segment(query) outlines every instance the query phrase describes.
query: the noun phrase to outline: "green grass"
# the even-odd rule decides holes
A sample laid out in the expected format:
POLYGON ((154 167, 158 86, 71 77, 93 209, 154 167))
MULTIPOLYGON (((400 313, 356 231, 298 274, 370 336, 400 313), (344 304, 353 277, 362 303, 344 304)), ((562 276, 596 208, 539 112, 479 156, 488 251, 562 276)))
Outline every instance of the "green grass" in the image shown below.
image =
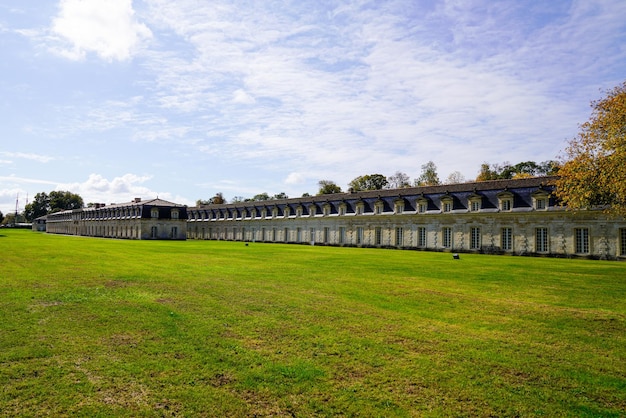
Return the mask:
POLYGON ((0 414, 4 416, 313 416, 623 416, 626 409, 626 263, 461 254, 461 260, 453 260, 450 254, 407 251, 208 241, 166 242, 126 241, 49 235, 17 230, 0 230, 0 414))

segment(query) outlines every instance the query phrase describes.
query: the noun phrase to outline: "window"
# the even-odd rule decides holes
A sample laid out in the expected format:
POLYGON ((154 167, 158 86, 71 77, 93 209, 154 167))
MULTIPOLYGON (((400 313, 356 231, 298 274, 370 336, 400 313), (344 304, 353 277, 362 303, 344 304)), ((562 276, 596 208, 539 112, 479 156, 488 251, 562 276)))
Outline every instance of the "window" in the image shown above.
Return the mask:
POLYGON ((346 214, 346 206, 343 204, 339 206, 339 215, 343 216, 344 215, 346 214))
POLYGON ((325 204, 323 208, 323 216, 328 216, 330 213, 330 204, 325 204))
POLYGON ((357 244, 361 244, 363 243, 363 239, 364 233, 363 227, 357 227, 357 235, 356 240, 357 238, 357 244))
POLYGON ((480 227, 472 227, 470 230, 470 249, 474 249, 476 250, 481 248, 481 231, 480 227))
POLYGON ((538 210, 542 210, 546 209, 546 199, 544 198, 537 198, 535 202, 535 209, 538 210))
POLYGON ((444 248, 451 248, 452 246, 452 229, 449 227, 443 227, 442 232, 442 244, 444 248))
POLYGON ((301 228, 297 227, 299 228, 296 228, 296 242, 300 243, 301 241, 302 243, 302 235, 301 228))
POLYGON ((288 228, 284 228, 284 234, 283 236, 284 242, 288 242, 289 240, 289 232, 288 228))
POLYGON ((426 228, 424 227, 418 227, 418 247, 426 247, 426 228))
POLYGON ((315 216, 316 214, 316 207, 315 205, 311 205, 309 208, 309 216, 315 216))
POLYGON ((158 218, 159 216, 159 212, 158 208, 152 208, 151 211, 151 217, 154 218, 158 218))
POLYGON ((536 252, 548 252, 549 248, 548 247, 548 229, 544 227, 536 228, 535 246, 536 252))
POLYGON ((473 212, 479 211, 481 208, 481 202, 479 201, 474 200, 471 202, 471 206, 470 210, 473 212))
POLYGON ((382 227, 375 227, 375 245, 379 245, 378 246, 382 245, 382 227))
POLYGON ((381 214, 383 211, 383 203, 381 202, 377 202, 375 205, 375 214, 381 214))
POLYGON ((404 211, 404 205, 405 205, 403 200, 399 200, 395 202, 395 213, 398 214, 402 214, 404 211))
POLYGON ((323 241, 324 243, 328 243, 329 241, 329 227, 324 227, 323 234, 323 241))
POLYGON ((444 201, 446 202, 442 202, 442 211, 445 212, 451 212, 452 208, 452 202, 448 201, 444 201))
POLYGON ((178 234, 178 228, 175 226, 171 228, 171 238, 177 238, 178 234))
POLYGON ((418 212, 421 213, 425 213, 427 210, 427 203, 423 202, 420 202, 418 205, 418 212))
POLYGON ((511 211, 512 206, 512 202, 510 199, 506 199, 501 201, 501 210, 504 211, 511 211))
POLYGON ((575 249, 577 254, 589 254, 589 233, 588 228, 575 228, 575 249))
POLYGON ((151 229, 151 238, 157 238, 158 234, 158 230, 156 226, 152 226, 151 229))
POLYGON ((356 214, 358 215, 362 215, 364 212, 364 204, 362 203, 358 203, 356 207, 356 214))
POLYGON ((339 244, 344 244, 345 240, 345 227, 339 227, 339 244))
POLYGON ((310 228, 309 234, 310 242, 313 243, 315 242, 316 238, 316 230, 314 228, 310 228))
POLYGON ((512 242, 512 228, 508 227, 504 227, 501 231, 501 246, 502 250, 507 251, 512 251, 513 247, 512 242))
POLYGON ((626 228, 622 228, 624 229, 620 229, 620 255, 622 256, 626 256, 626 228))
POLYGON ((395 232, 395 238, 396 246, 403 246, 403 228, 401 227, 396 227, 395 232))
POLYGON ((172 209, 171 212, 171 219, 179 219, 179 210, 177 209, 172 209))

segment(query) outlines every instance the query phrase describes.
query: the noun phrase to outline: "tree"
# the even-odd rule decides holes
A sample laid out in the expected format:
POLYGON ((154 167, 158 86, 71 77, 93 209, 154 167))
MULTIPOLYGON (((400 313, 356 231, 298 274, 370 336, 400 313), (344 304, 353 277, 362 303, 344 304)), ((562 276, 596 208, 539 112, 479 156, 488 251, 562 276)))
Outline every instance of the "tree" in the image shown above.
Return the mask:
POLYGON ((2 212, 0 210, 0 223, 1 225, 4 219, 4 216, 2 212))
POLYGON ((581 126, 578 135, 570 141, 565 151, 565 161, 559 171, 560 178, 557 182, 556 195, 570 209, 582 209, 597 206, 605 206, 607 212, 619 215, 626 215, 626 81, 608 92, 605 98, 591 102, 592 112, 590 119, 581 126))
POLYGON ((275 194, 272 198, 273 200, 277 200, 288 199, 289 197, 286 193, 282 192, 281 192, 277 194, 275 194))
POLYGON ((231 203, 237 203, 244 202, 244 198, 241 196, 234 196, 231 200, 230 204, 231 203))
POLYGON ((72 193, 68 191, 53 191, 49 193, 50 204, 50 212, 55 212, 59 211, 68 210, 79 209, 84 207, 84 203, 82 198, 77 194, 72 193))
POLYGON ((25 218, 29 221, 31 221, 39 217, 55 212, 82 208, 84 204, 82 197, 77 194, 72 193, 68 191, 53 191, 48 194, 44 192, 38 193, 35 196, 33 201, 25 206, 24 213, 25 218))
POLYGON ((196 206, 210 205, 217 204, 222 204, 226 203, 226 201, 221 192, 217 192, 216 195, 211 198, 207 200, 198 199, 196 202, 196 206))
POLYGON ((32 202, 26 205, 24 211, 25 216, 27 220, 31 221, 39 217, 47 215, 50 211, 50 201, 49 197, 45 192, 41 192, 36 194, 32 202))
POLYGON ((445 184, 455 184, 464 183, 465 181, 465 177, 458 171, 453 171, 447 178, 445 182, 445 184))
POLYGON ((375 190, 379 190, 383 189, 388 182, 385 176, 380 174, 370 174, 357 177, 349 183, 350 188, 354 191, 375 190))
POLYGON ((411 186, 410 182, 410 178, 405 172, 396 171, 392 176, 388 177, 388 183, 386 188, 393 189, 405 188, 411 186))
POLYGON ((433 161, 429 161, 429 162, 421 166, 422 172, 420 176, 414 180, 415 186, 432 186, 441 184, 437 172, 437 167, 433 161))
POLYGON ((331 180, 320 180, 318 183, 319 187, 319 191, 318 191, 317 195, 340 193, 342 192, 341 187, 339 187, 336 183, 331 180))

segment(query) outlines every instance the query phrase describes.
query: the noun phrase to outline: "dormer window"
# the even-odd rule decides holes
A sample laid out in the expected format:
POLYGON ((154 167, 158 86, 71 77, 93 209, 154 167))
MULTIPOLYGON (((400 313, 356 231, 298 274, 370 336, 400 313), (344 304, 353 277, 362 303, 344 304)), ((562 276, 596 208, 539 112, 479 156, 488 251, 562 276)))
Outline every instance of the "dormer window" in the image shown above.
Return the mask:
POLYGON ((417 208, 418 213, 423 213, 427 212, 428 208, 428 199, 423 196, 419 198, 418 198, 416 202, 417 208))
POLYGON ((499 204, 499 209, 502 211, 511 211, 513 207, 513 197, 514 199, 513 193, 512 193, 507 190, 505 190, 497 194, 497 196, 499 204))
POLYGON ((441 198, 441 211, 445 213, 450 212, 452 211, 453 207, 453 199, 451 196, 447 195, 441 198))
POLYGON ((329 215, 331 211, 331 207, 329 203, 325 203, 323 207, 323 216, 327 216, 329 215))
POLYGON ((284 217, 287 218, 290 216, 290 207, 288 206, 286 206, 284 210, 284 217))
POLYGON ((533 203, 533 208, 536 210, 547 210, 548 206, 549 198, 549 193, 541 188, 531 194, 533 203))
POLYGON ((171 212, 171 219, 179 219, 179 210, 177 209, 172 209, 171 212))
POLYGON ((474 192, 468 198, 468 209, 472 212, 477 212, 481 210, 482 206, 482 196, 474 192))
POLYGON ((315 204, 313 204, 309 206, 309 216, 315 216, 317 211, 317 208, 315 204))
POLYGON ((296 208, 296 217, 301 217, 303 212, 303 207, 299 205, 296 208))
POLYGON ((361 201, 356 204, 356 214, 358 215, 362 215, 364 212, 364 206, 365 206, 363 202, 361 201))
POLYGON ((394 202, 394 212, 397 214, 401 214, 405 211, 404 210, 405 203, 403 199, 399 199, 394 202))
POLYGON ((381 200, 379 200, 375 202, 374 210, 375 214, 382 214, 384 209, 384 202, 381 200))
POLYGON ((345 203, 341 203, 339 206, 339 214, 340 216, 344 216, 346 213, 346 205, 345 203))
POLYGON ((275 218, 278 216, 278 209, 279 208, 275 207, 273 208, 272 209, 272 217, 275 218))
POLYGON ((159 212, 158 208, 152 208, 151 211, 151 217, 154 218, 158 218, 159 216, 159 212))

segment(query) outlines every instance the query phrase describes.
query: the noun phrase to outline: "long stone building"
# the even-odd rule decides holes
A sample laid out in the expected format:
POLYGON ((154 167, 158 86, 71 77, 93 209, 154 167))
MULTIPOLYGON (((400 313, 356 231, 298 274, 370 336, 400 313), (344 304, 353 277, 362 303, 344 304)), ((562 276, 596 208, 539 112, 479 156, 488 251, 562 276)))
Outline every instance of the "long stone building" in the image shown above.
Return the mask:
MULTIPOLYGON (((129 203, 105 205, 97 203, 94 207, 57 212, 45 216, 45 230, 50 233, 113 238, 138 239, 164 239, 185 240, 187 233, 187 207, 160 199, 155 199, 144 201, 138 198, 129 203)), ((33 230, 42 230, 41 218, 33 223, 33 230)))
POLYGON ((519 255, 581 256, 608 259, 626 257, 626 220, 607 217, 601 210, 569 211, 558 205, 553 193, 556 176, 513 180, 506 180, 337 194, 282 200, 259 201, 188 208, 188 238, 200 239, 296 243, 323 245, 395 248, 458 252, 504 253, 519 255))
POLYGON ((626 259, 626 219, 610 217, 601 210, 569 211, 558 205, 554 195, 556 177, 531 178, 334 194, 279 200, 255 201, 230 204, 187 207, 160 200, 142 201, 61 212, 47 216, 47 231, 54 233, 133 239, 201 239, 388 248, 523 255, 574 256, 608 259, 626 259))

